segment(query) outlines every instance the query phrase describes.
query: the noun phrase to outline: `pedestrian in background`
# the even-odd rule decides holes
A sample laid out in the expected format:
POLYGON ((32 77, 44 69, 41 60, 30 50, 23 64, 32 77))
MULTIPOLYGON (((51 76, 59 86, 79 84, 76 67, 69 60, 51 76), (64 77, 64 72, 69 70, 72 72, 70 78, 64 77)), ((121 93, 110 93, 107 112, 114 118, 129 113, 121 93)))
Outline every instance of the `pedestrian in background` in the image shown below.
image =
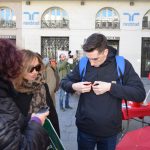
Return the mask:
POLYGON ((58 73, 56 61, 52 59, 50 61, 48 57, 44 57, 46 58, 43 58, 43 62, 45 65, 45 79, 50 91, 51 96, 54 104, 54 106, 56 106, 56 102, 55 95, 56 91, 58 91, 59 87, 59 83, 60 81, 58 73))
POLYGON ((33 52, 29 50, 22 50, 23 60, 23 64, 22 68, 21 73, 18 78, 14 81, 15 88, 18 93, 16 98, 15 101, 17 105, 20 109, 23 114, 26 118, 30 117, 30 114, 34 112, 36 112, 42 107, 49 106, 50 108, 50 112, 48 116, 48 118, 52 123, 58 135, 60 136, 59 126, 58 117, 57 113, 52 100, 49 90, 48 86, 45 82, 44 75, 43 75, 45 70, 44 69, 44 65, 41 58, 38 54, 33 52))
POLYGON ((71 51, 69 51, 68 54, 68 60, 67 60, 69 67, 70 71, 72 71, 76 65, 77 64, 77 60, 76 55, 71 55, 71 51))
POLYGON ((122 99, 129 100, 137 102, 142 102, 145 98, 146 93, 143 84, 129 61, 125 59, 125 70, 122 81, 124 81, 122 85, 118 76, 116 65, 116 61, 115 57, 118 51, 107 45, 107 40, 105 36, 99 33, 95 33, 88 37, 86 41, 83 45, 83 49, 88 59, 84 79, 85 80, 81 82, 82 78, 79 72, 79 63, 75 68, 72 73, 71 71, 66 77, 62 79, 61 84, 62 88, 68 92, 72 92, 72 93, 76 91, 81 93, 77 110, 76 115, 76 123, 78 130, 77 140, 78 142, 78 150, 94 150, 97 145, 97 150, 115 150, 117 138, 118 133, 121 132, 122 118, 122 110, 121 112, 122 99))
MULTIPOLYGON (((60 80, 66 76, 70 71, 69 63, 67 61, 66 55, 62 53, 62 54, 59 55, 59 59, 60 59, 58 63, 58 71, 60 79, 60 80)), ((65 108, 68 109, 72 109, 72 108, 69 104, 69 99, 70 95, 67 91, 66 93, 60 86, 59 93, 59 99, 60 109, 63 111, 65 111, 65 108), (65 107, 64 109, 64 105, 63 102, 65 98, 65 107)))
MULTIPOLYGON (((22 55, 21 51, 16 48, 10 41, 2 39, 0 39, 0 150, 46 150, 50 144, 50 140, 48 135, 46 131, 42 126, 44 123, 46 117, 48 116, 49 112, 44 113, 40 114, 36 114, 32 113, 30 118, 27 121, 20 111, 15 102, 16 98, 16 92, 12 83, 13 80, 19 76, 22 68, 22 55)), ((23 96, 22 98, 19 100, 23 100, 23 96)))

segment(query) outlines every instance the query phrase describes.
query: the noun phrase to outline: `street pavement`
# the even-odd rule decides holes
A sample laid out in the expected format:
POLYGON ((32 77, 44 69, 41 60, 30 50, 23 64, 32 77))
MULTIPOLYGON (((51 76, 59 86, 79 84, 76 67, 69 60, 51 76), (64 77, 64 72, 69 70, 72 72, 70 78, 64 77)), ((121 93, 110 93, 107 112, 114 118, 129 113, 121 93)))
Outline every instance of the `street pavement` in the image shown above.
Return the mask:
POLYGON ((65 150, 77 150, 77 129, 75 123, 75 115, 78 102, 79 97, 76 95, 71 95, 70 99, 69 100, 70 106, 74 109, 66 109, 66 111, 64 111, 60 110, 59 104, 59 100, 58 97, 59 93, 57 93, 56 96, 56 109, 58 114, 59 122, 60 127, 61 139, 65 148, 67 149, 65 150))
MULTIPOLYGON (((60 127, 61 137, 61 139, 66 150, 77 150, 77 129, 75 123, 75 115, 78 102, 79 97, 76 95, 72 95, 70 98, 70 106, 74 108, 72 109, 65 109, 67 110, 63 112, 59 107, 59 101, 58 97, 59 93, 56 93, 56 109, 58 114, 60 127)), ((131 120, 130 123, 128 131, 129 129, 129 131, 142 127, 141 123, 134 120, 131 120)), ((148 78, 143 78, 142 81, 143 81, 146 92, 148 93, 150 89, 150 80, 146 79, 148 78)), ((145 117, 144 121, 150 122, 150 117, 145 117)), ((150 93, 147 97, 147 102, 150 102, 150 93)), ((126 121, 123 121, 123 126, 126 127, 127 123, 126 121)))

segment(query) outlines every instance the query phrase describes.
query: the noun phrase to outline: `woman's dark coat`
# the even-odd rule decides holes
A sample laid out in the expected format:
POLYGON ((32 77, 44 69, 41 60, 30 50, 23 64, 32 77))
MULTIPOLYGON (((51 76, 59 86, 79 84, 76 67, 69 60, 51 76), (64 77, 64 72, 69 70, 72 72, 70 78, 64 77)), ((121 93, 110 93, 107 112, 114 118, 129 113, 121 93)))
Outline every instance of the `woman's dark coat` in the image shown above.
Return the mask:
MULTIPOLYGON (((59 124, 58 120, 58 116, 55 108, 51 97, 50 94, 48 87, 48 86, 45 82, 44 86, 45 84, 46 94, 46 100, 47 104, 50 108, 50 112, 48 116, 48 117, 52 123, 52 124, 54 127, 58 135, 60 136, 59 124)), ((28 116, 28 112, 29 112, 30 105, 32 98, 33 94, 22 93, 18 92, 20 93, 17 93, 15 101, 17 105, 25 117, 29 117, 30 119, 30 116, 28 116)))
POLYGON ((33 121, 29 121, 29 122, 25 124, 25 120, 23 116, 20 112, 14 101, 15 97, 13 96, 15 95, 13 87, 11 83, 11 82, 4 80, 1 76, 0 78, 0 150, 46 150, 49 145, 50 141, 47 133, 43 127, 39 124, 33 121))

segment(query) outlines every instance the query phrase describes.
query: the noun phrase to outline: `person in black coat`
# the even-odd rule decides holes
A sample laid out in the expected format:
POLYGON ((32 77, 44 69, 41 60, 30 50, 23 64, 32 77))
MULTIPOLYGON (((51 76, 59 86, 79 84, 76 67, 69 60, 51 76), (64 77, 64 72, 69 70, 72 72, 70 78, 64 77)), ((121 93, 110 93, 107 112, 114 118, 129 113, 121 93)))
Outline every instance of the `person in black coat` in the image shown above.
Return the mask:
POLYGON ((82 78, 79 72, 79 64, 75 67, 73 71, 61 80, 61 87, 68 92, 72 92, 72 93, 76 91, 81 93, 77 110, 76 115, 76 123, 78 130, 78 138, 77 136, 79 150, 94 150, 96 145, 98 150, 115 150, 117 137, 117 134, 121 131, 122 115, 121 109, 122 99, 129 100, 137 102, 142 102, 145 98, 146 93, 143 84, 129 61, 125 59, 125 71, 122 80, 123 80, 123 84, 120 83, 117 71, 116 62, 115 56, 117 51, 113 48, 107 45, 107 40, 105 36, 99 33, 95 33, 89 36, 83 46, 83 49, 88 59, 84 80, 82 82, 82 78))
POLYGON ((27 119, 28 120, 33 112, 35 113, 42 107, 49 106, 50 110, 48 117, 52 123, 59 137, 60 135, 58 116, 51 97, 48 86, 45 82, 44 75, 44 65, 41 58, 38 54, 33 52, 29 50, 22 50, 23 58, 23 64, 22 68, 21 73, 17 79, 13 82, 15 86, 15 88, 17 92, 15 101, 17 105, 20 109, 23 114, 27 119))
POLYGON ((20 73, 22 65, 22 55, 18 49, 9 41, 8 40, 0 39, 0 150, 45 150, 49 147, 50 143, 50 140, 48 135, 46 131, 42 126, 44 123, 45 119, 49 113, 45 113, 37 115, 32 113, 31 116, 32 116, 27 122, 25 118, 20 111, 15 102, 14 103, 16 93, 13 86, 12 82, 20 73))

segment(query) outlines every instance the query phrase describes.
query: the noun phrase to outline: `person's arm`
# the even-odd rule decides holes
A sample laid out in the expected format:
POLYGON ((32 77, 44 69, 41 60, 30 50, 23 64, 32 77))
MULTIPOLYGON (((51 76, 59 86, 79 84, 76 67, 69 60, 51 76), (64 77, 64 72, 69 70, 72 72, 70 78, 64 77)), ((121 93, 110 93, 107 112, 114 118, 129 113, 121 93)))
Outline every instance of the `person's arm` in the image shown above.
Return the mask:
POLYGON ((46 131, 40 124, 35 121, 30 121, 24 133, 23 135, 22 133, 20 147, 21 150, 24 149, 29 150, 34 149, 39 150, 43 150, 47 149, 47 148, 50 144, 50 140, 48 136, 48 133, 46 131))
MULTIPOLYGON (((50 140, 48 134, 44 128, 42 126, 42 118, 39 119, 41 119, 41 123, 34 120, 30 120, 26 126, 24 123, 24 119, 23 115, 22 115, 14 102, 9 98, 5 99, 4 98, 4 103, 1 103, 0 106, 0 121, 0 149, 4 149, 23 150, 45 150, 50 144, 50 140), (21 130, 22 126, 25 126, 24 130, 22 132, 21 130)), ((45 117, 43 115, 43 123, 45 117)))
POLYGON ((62 88, 66 91, 70 93, 78 92, 81 93, 90 92, 91 90, 91 83, 89 82, 82 82, 81 79, 79 71, 79 65, 76 65, 72 72, 71 71, 68 75, 67 73, 67 76, 62 79, 60 84, 62 88))
POLYGON ((110 93, 111 94, 116 97, 122 99, 129 100, 137 102, 141 102, 144 101, 146 94, 143 84, 137 73, 134 70, 134 69, 129 61, 126 60, 125 69, 125 71, 123 79, 123 85, 121 85, 113 83, 111 84, 110 93))
POLYGON ((72 84, 79 82, 80 82, 81 79, 80 78, 79 72, 78 65, 74 68, 74 70, 68 74, 61 80, 60 85, 64 90, 70 93, 74 93, 76 91, 72 88, 72 84))
POLYGON ((22 137, 20 145, 20 149, 24 149, 31 150, 29 149, 43 150, 47 149, 47 148, 50 144, 50 142, 48 134, 44 128, 42 127, 44 123, 47 116, 48 116, 49 112, 48 111, 46 112, 34 114, 31 115, 31 119, 29 120, 28 124, 25 129, 22 135, 22 137))

